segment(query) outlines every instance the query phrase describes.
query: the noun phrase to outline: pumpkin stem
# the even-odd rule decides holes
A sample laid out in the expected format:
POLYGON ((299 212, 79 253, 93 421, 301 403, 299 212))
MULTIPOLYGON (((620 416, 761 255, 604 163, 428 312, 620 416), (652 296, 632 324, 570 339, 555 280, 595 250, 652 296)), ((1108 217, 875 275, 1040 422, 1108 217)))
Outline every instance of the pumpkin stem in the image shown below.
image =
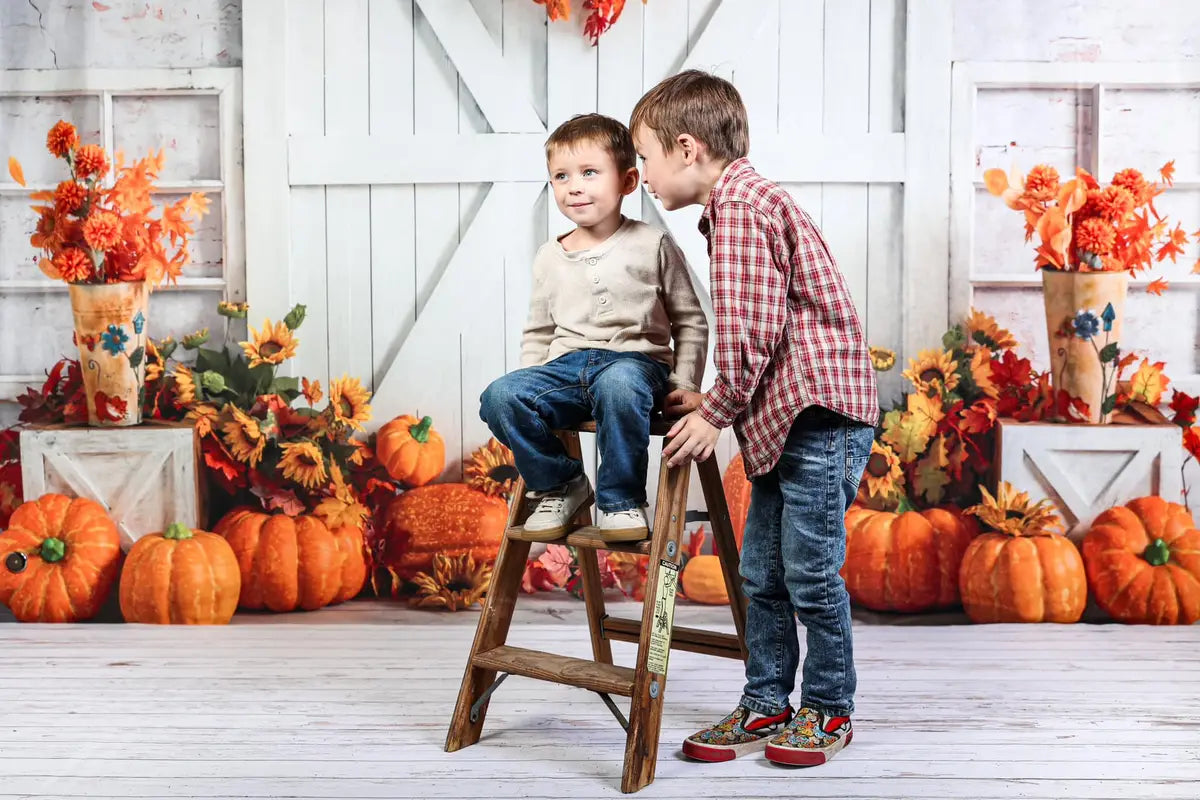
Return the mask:
POLYGON ((427 442, 430 429, 432 424, 432 420, 430 416, 426 416, 417 424, 409 427, 411 437, 416 441, 423 444, 427 442))
POLYGON ((184 540, 193 538, 193 531, 185 525, 179 522, 175 522, 167 527, 163 534, 163 539, 180 540, 184 540))
POLYGON ((1143 554, 1143 558, 1153 566, 1160 566, 1164 565, 1169 561, 1170 555, 1170 549, 1166 542, 1161 538, 1157 538, 1147 546, 1143 554))
POLYGON ((41 545, 40 552, 41 558, 48 563, 54 563, 64 559, 66 552, 66 544, 60 539, 52 537, 44 540, 41 545))

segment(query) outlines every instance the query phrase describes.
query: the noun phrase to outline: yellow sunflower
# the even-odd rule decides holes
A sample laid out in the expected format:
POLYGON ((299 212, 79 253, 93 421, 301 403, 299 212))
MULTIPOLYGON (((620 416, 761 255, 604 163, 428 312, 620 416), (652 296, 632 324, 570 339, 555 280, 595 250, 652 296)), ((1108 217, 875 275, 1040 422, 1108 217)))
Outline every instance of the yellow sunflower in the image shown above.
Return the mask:
POLYGON ((194 377, 190 368, 183 366, 178 366, 173 374, 174 375, 176 400, 181 406, 195 402, 196 397, 195 394, 196 387, 194 377))
POLYGON ((469 553, 456 558, 439 553, 433 558, 433 574, 419 573, 412 579, 417 588, 416 594, 410 599, 410 605, 419 608, 445 608, 452 611, 468 608, 477 603, 487 590, 491 580, 492 566, 486 563, 476 564, 474 557, 469 553))
POLYGON ((894 367, 896 359, 896 355, 894 351, 886 348, 875 346, 870 346, 869 351, 870 359, 875 370, 882 372, 888 371, 894 367))
POLYGON ((185 414, 185 420, 192 422, 198 437, 203 438, 211 433, 219 419, 219 412, 215 407, 209 404, 197 404, 185 414))
POLYGON ((978 310, 973 309, 967 321, 967 333, 971 345, 982 345, 994 351, 1009 349, 1017 345, 1016 339, 1010 331, 1000 327, 993 317, 978 310))
POLYGON ((363 423, 371 419, 371 409, 368 401, 371 395, 361 384, 357 378, 343 376, 341 379, 333 380, 329 388, 329 406, 334 420, 358 430, 363 430, 363 423))
POLYGON ((283 455, 278 464, 285 478, 296 482, 310 490, 316 489, 328 483, 328 476, 322 451, 313 441, 300 441, 280 444, 283 455))
POLYGON ((468 485, 488 495, 508 499, 511 495, 515 481, 518 476, 512 452, 493 437, 486 445, 476 450, 471 456, 464 469, 464 475, 468 485))
POLYGON ((240 343, 246 355, 250 360, 249 364, 251 368, 264 364, 277 365, 296 355, 298 341, 283 321, 272 325, 271 320, 267 319, 261 334, 251 327, 250 332, 253 341, 240 343))
POLYGON ((950 351, 932 350, 921 350, 917 359, 909 359, 909 368, 902 375, 911 382, 918 392, 926 393, 931 391, 948 392, 956 388, 960 380, 956 371, 958 366, 950 351))
POLYGON ((874 440, 871 452, 863 477, 869 496, 881 498, 894 496, 902 491, 904 476, 901 460, 889 445, 874 440))
POLYGON ((1018 492, 1009 482, 1001 481, 994 498, 985 487, 980 486, 983 502, 966 509, 964 513, 975 515, 981 523, 998 532, 1013 536, 1029 536, 1062 533, 1062 522, 1050 500, 1044 499, 1033 504, 1027 492, 1018 492))
POLYGON ((231 454, 238 460, 248 464, 249 468, 254 468, 262 458, 267 439, 263 436, 257 420, 229 403, 224 409, 233 417, 223 424, 224 440, 231 454))

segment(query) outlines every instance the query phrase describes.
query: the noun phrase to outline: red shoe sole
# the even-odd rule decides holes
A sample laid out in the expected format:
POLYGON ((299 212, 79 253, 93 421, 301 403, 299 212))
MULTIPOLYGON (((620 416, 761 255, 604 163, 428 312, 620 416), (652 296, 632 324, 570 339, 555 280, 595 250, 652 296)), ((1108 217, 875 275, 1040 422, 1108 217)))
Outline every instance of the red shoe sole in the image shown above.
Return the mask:
POLYGON ((780 747, 768 744, 765 753, 766 758, 773 763, 790 766, 817 766, 826 763, 830 757, 852 742, 853 732, 847 734, 842 745, 835 750, 829 752, 813 750, 804 750, 797 748, 780 747))

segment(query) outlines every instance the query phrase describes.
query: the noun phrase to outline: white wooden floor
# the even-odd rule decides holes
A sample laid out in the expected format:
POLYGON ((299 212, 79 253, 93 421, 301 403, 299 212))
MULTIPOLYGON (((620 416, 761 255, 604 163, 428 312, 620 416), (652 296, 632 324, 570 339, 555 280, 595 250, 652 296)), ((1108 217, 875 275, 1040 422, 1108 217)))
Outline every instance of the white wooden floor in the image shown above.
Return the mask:
MULTIPOLYGON (((585 798, 618 796, 624 735, 598 697, 580 690, 511 677, 494 696, 482 742, 450 755, 441 750, 474 626, 474 615, 406 611, 389 604, 362 601, 308 615, 239 615, 231 628, 196 628, 95 624, 62 627, 0 624, 0 798, 585 798)), ((640 797, 905 798, 1045 798, 1196 800, 1200 797, 1200 627, 879 625, 859 623, 855 627, 859 688, 855 742, 828 766, 803 771, 772 767, 759 756, 713 766, 681 760, 680 739, 728 711, 736 701, 742 681, 739 663, 676 652, 672 655, 657 779, 640 797)), ((588 653, 582 603, 562 597, 523 598, 511 642, 578 655, 588 653)), ((727 619, 727 610, 680 606, 676 624, 712 626, 727 619)), ((629 664, 633 646, 616 644, 617 661, 629 664)))

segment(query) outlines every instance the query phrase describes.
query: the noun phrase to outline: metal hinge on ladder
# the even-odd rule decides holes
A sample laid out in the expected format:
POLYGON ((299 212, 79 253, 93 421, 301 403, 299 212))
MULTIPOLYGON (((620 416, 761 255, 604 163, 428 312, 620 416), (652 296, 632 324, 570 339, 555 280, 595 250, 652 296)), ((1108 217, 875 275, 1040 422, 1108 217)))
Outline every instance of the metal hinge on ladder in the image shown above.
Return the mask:
POLYGON ((509 673, 501 673, 496 679, 481 695, 472 705, 470 711, 470 719, 473 724, 478 721, 480 712, 483 707, 488 701, 491 695, 509 675, 509 673))

